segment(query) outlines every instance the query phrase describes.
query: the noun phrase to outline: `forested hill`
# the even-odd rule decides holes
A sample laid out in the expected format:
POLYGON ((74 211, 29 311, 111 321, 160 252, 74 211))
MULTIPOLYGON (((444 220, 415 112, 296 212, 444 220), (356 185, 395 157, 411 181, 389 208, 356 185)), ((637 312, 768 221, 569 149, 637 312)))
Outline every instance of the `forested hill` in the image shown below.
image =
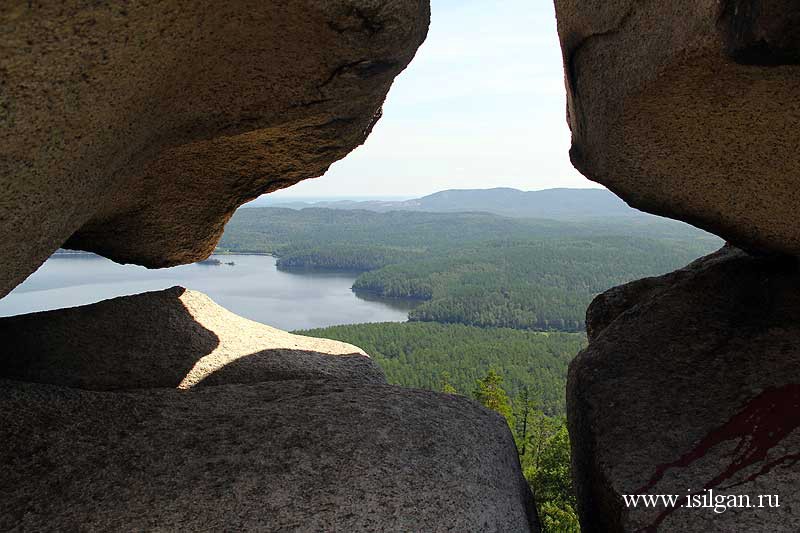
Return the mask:
POLYGON ((285 252, 288 246, 307 248, 311 246, 379 246, 391 249, 412 250, 424 250, 490 241, 512 241, 549 240, 555 242, 566 238, 633 237, 687 243, 693 248, 700 242, 715 247, 721 246, 721 239, 681 222, 658 217, 604 218, 576 221, 566 221, 547 219, 517 219, 479 212, 447 213, 396 211, 383 213, 361 210, 344 210, 321 208, 290 209, 269 207, 239 209, 229 222, 219 246, 220 250, 263 252, 285 252))
POLYGON ((267 252, 279 256, 278 268, 321 268, 365 271, 356 281, 353 288, 395 298, 413 298, 425 301, 410 313, 411 320, 544 330, 581 331, 586 307, 595 294, 627 281, 671 271, 722 245, 719 239, 682 223, 656 218, 611 218, 580 222, 507 218, 485 213, 374 212, 357 210, 252 208, 239 210, 231 220, 219 245, 220 251, 267 252))
POLYGON ((306 202, 277 200, 266 197, 250 204, 254 207, 258 205, 299 209, 309 207, 340 209, 357 209, 379 212, 400 211, 447 212, 484 212, 517 218, 539 218, 574 221, 600 217, 642 217, 647 218, 652 216, 631 208, 615 195, 604 189, 574 189, 560 188, 535 191, 522 191, 511 188, 495 188, 491 189, 458 189, 441 191, 421 198, 399 201, 382 201, 378 200, 358 201, 343 200, 306 202))

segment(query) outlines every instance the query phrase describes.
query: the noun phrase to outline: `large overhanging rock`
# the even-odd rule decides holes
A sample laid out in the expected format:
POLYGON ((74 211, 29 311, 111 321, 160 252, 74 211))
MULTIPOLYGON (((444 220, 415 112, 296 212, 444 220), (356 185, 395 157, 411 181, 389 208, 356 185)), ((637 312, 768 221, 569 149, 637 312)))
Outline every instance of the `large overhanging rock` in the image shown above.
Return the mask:
POLYGON ((538 531, 532 497, 520 470, 514 442, 505 421, 499 415, 461 397, 382 385, 352 386, 313 381, 284 381, 259 384, 204 387, 184 391, 163 389, 133 392, 97 392, 0 380, 0 529, 4 531, 286 531, 307 532, 444 531, 500 533, 538 531))
POLYGON ((0 274, 0 298, 31 273, 59 246, 94 251, 118 261, 159 268, 202 259, 211 253, 234 209, 251 198, 323 174, 328 166, 362 143, 379 117, 381 105, 394 77, 408 64, 426 34, 429 16, 428 0, 291 0, 284 2, 253 0, 50 2, 10 0, 0 4, 0 274))
POLYGON ((116 298, 85 306, 4 318, 0 318, 0 337, 4 346, 0 358, 0 377, 10 379, 98 390, 118 390, 163 387, 190 388, 194 386, 304 379, 331 379, 340 382, 385 384, 385 377, 379 366, 359 348, 343 342, 295 335, 240 317, 219 306, 204 294, 178 287, 164 290, 116 298))
POLYGON ((644 531, 800 531, 800 495, 796 489, 800 480, 800 272, 796 259, 756 258, 730 247, 666 276, 641 280, 610 290, 593 301, 588 313, 590 345, 570 365, 567 398, 575 480, 583 531, 606 533, 644 531), (624 495, 678 495, 677 506, 690 504, 696 508, 667 508, 662 500, 648 507, 641 499, 635 507, 624 502, 624 495), (746 503, 753 507, 732 508, 746 503))
POLYGON ((794 0, 613 0, 605 1, 555 0, 568 94, 568 119, 572 132, 571 160, 584 175, 607 186, 634 207, 657 214, 681 219, 713 232, 744 248, 800 254, 800 226, 796 222, 800 203, 800 4, 794 0))

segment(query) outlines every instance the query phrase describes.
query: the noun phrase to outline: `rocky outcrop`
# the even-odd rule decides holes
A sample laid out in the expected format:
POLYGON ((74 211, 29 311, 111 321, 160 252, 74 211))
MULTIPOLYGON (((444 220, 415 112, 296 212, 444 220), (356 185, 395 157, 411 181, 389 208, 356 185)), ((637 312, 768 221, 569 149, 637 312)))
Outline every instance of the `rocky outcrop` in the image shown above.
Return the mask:
POLYGON ((0 360, 0 377, 10 379, 98 390, 112 390, 166 387, 188 388, 199 385, 215 385, 223 383, 253 383, 278 380, 331 379, 341 382, 385 384, 383 372, 361 349, 343 342, 294 335, 238 316, 217 305, 204 294, 178 287, 165 290, 116 298, 85 306, 4 318, 0 318, 0 334, 4 347, 0 360))
POLYGON ((93 392, 46 385, 4 382, 0 386, 0 529, 28 531, 231 531, 447 531, 524 532, 538 530, 529 489, 521 473, 513 440, 505 422, 499 415, 457 396, 378 385, 356 387, 319 381, 284 381, 258 384, 205 387, 185 391, 164 389, 135 392, 93 392))
POLYGON ((713 232, 748 250, 800 254, 800 227, 795 223, 800 197, 795 178, 800 174, 800 97, 800 4, 792 0, 675 0, 666 2, 631 0, 596 2, 555 0, 568 96, 568 119, 572 132, 571 158, 576 168, 589 178, 605 185, 636 208, 686 221, 713 232))
POLYGON ((178 288, 117 298, 86 306, 1 319, 0 394, 0 530, 48 531, 215 530, 268 531, 538 531, 533 499, 519 466, 515 445, 505 421, 495 413, 461 397, 387 386, 381 369, 361 350, 346 343, 294 335, 238 317, 196 292, 178 288))
POLYGON ((570 365, 567 399, 574 468, 583 532, 653 531, 800 531, 800 517, 795 511, 800 503, 796 489, 800 471, 800 268, 795 258, 755 257, 729 246, 674 273, 617 287, 598 297, 588 311, 590 345, 570 365), (728 496, 748 497, 751 508, 729 508, 722 513, 706 508, 629 506, 624 501, 624 495, 679 495, 678 505, 687 505, 687 494, 692 504, 724 501, 718 511, 732 504, 728 496), (779 499, 780 508, 768 506, 767 494, 779 499))
POLYGON ((259 0, 140 2, 35 2, 12 0, 0 4, 0 222, 5 231, 0 232, 0 298, 20 282, 60 246, 97 252, 117 261, 160 267, 201 260, 211 253, 235 207, 259 195, 323 174, 329 165, 363 142, 380 115, 382 102, 394 77, 408 64, 426 34, 430 8, 425 0, 382 2, 370 0, 293 0, 278 3, 259 0))
MULTIPOLYGON (((178 287, 79 307, 0 319, 0 531, 455 531, 538 532, 536 512, 507 424, 499 415, 461 397, 389 386, 377 365, 362 350, 344 343, 296 336, 235 316, 198 293, 178 287)), ((0 295, 4 296, 60 246, 97 252, 116 261, 161 267, 201 260, 211 253, 233 211, 247 200, 319 175, 366 139, 381 114, 381 105, 394 77, 408 64, 426 34, 430 10, 426 0, 293 0, 48 2, 13 0, 0 5, 0 295)))

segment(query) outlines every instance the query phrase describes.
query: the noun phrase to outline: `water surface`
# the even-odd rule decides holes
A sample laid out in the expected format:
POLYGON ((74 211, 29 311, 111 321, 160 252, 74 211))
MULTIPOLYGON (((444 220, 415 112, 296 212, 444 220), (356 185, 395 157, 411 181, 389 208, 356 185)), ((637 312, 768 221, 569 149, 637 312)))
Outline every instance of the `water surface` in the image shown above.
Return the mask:
POLYGON ((351 289, 356 273, 298 271, 286 272, 277 270, 274 257, 254 255, 224 255, 212 257, 223 261, 222 265, 195 264, 156 270, 133 265, 121 265, 92 254, 55 254, 22 284, 0 301, 0 316, 5 316, 87 304, 118 296, 163 289, 177 285, 204 292, 220 305, 241 316, 286 330, 313 328, 338 324, 407 320, 408 303, 359 298, 351 289))

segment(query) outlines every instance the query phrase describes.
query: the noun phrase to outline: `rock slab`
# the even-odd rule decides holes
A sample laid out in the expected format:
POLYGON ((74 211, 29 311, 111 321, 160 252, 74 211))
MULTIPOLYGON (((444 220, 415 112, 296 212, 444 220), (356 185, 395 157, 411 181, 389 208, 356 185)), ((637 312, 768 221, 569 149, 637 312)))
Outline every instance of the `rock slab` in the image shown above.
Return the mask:
POLYGON ((573 465, 583 532, 705 531, 710 532, 751 531, 794 532, 800 530, 800 496, 796 490, 800 477, 800 269, 794 258, 754 257, 729 246, 676 272, 619 286, 596 298, 588 312, 590 344, 570 365, 567 395, 569 428, 573 447, 573 465), (678 508, 625 505, 623 495, 679 495, 678 508), (713 498, 747 497, 753 508, 685 508, 687 495, 700 497, 699 503, 718 502, 713 498), (758 499, 771 495, 780 508, 771 507, 758 499))
POLYGON ((499 533, 538 531, 532 497, 520 470, 513 439, 503 418, 459 396, 380 385, 352 387, 314 381, 290 381, 196 388, 188 391, 163 389, 138 392, 91 392, 55 386, 4 381, 0 383, 0 529, 7 531, 236 531, 291 532, 461 531, 499 533))
POLYGON ((238 316, 216 304, 205 294, 179 287, 115 298, 85 306, 0 318, 0 334, 4 347, 0 357, 0 378, 59 385, 94 390, 117 390, 171 387, 186 389, 191 387, 235 383, 252 383, 281 380, 330 379, 342 382, 384 384, 386 380, 380 367, 359 348, 343 342, 295 335, 238 316))

